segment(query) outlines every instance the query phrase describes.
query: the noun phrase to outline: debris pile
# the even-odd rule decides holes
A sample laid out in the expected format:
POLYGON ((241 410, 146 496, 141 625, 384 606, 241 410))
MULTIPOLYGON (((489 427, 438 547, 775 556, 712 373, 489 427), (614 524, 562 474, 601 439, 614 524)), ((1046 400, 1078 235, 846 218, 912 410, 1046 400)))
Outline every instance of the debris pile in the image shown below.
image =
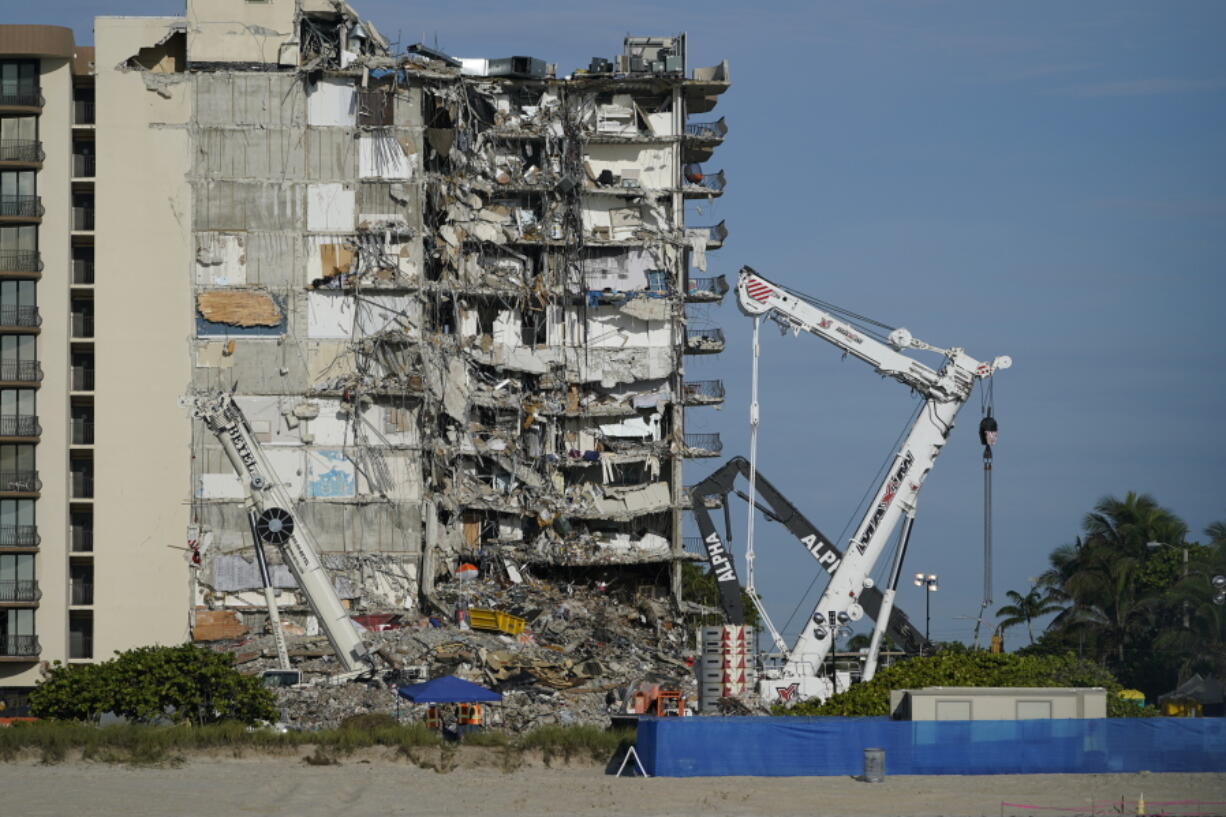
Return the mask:
MULTIPOLYGON (((613 714, 625 713, 632 686, 644 682, 679 690, 690 700, 695 700, 694 649, 670 600, 645 586, 637 591, 618 587, 618 579, 583 583, 522 577, 519 583, 459 579, 436 587, 439 601, 457 611, 451 616, 358 616, 372 628, 367 638, 373 649, 396 663, 398 671, 385 673, 381 682, 330 684, 327 677, 340 669, 324 637, 299 635, 313 628, 287 623, 285 627, 293 667, 303 671, 304 686, 278 690, 283 720, 296 729, 334 727, 348 716, 370 712, 400 713, 402 721, 421 719, 417 707, 396 697, 395 686, 450 674, 502 692, 505 701, 490 712, 491 724, 518 731, 548 723, 609 725, 613 714), (494 610, 523 620, 527 627, 517 635, 467 627, 469 609, 494 610)), ((276 650, 271 634, 240 641, 216 642, 217 648, 234 651, 240 671, 252 673, 275 668, 276 650)))

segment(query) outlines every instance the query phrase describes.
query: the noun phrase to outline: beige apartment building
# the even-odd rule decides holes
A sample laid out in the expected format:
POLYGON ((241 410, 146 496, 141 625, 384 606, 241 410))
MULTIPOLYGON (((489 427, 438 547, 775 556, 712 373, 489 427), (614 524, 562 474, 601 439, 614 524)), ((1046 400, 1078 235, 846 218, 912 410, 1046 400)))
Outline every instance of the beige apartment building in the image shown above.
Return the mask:
MULTIPOLYGON (((691 69, 685 36, 627 37, 620 54, 564 76, 543 60, 523 56, 462 59, 421 46, 397 47, 342 0, 189 0, 184 17, 98 17, 95 52, 75 46, 67 28, 0 25, 0 354, 0 689, 16 706, 49 661, 97 661, 120 649, 261 629, 265 616, 245 513, 246 487, 183 398, 231 390, 297 506, 290 511, 316 534, 343 601, 355 612, 412 612, 439 606, 431 590, 465 561, 575 579, 614 573, 680 601, 680 564, 698 558, 683 547, 684 462, 720 453, 718 436, 686 434, 685 413, 722 402, 722 382, 686 378, 686 359, 722 350, 722 332, 687 317, 687 304, 719 302, 728 287, 707 260, 728 235, 723 225, 687 225, 686 202, 711 203, 723 193, 724 176, 703 167, 727 132, 722 119, 699 121, 729 85, 727 64, 691 69)), ((285 614, 311 627, 307 608, 287 570, 273 569, 285 614)))

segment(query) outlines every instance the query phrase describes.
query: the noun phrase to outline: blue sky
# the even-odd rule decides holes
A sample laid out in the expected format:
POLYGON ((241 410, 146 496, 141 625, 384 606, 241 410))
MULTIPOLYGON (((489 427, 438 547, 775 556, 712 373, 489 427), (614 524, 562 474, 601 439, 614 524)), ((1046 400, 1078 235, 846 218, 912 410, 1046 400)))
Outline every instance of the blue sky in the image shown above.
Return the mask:
MULTIPOLYGON (((1195 534, 1226 514, 1224 295, 1226 284, 1226 5, 1218 2, 820 2, 751 4, 658 2, 412 4, 355 0, 355 7, 403 45, 424 38, 459 56, 535 55, 569 70, 618 52, 623 34, 689 32, 692 66, 730 60, 734 84, 711 117, 726 116, 731 133, 708 167, 728 171, 726 197, 692 215, 691 224, 727 220, 732 235, 711 268, 730 277, 748 263, 768 277, 912 332, 937 346, 962 346, 981 359, 1009 353, 1016 364, 997 378, 996 409, 1002 426, 995 471, 996 598, 1042 572, 1050 549, 1074 539, 1083 516, 1103 495, 1147 491, 1186 520, 1195 534)), ((905 390, 812 337, 782 337, 768 329, 763 342, 761 469, 831 537, 843 530, 915 404, 905 390)), ((981 594, 982 475, 976 434, 978 404, 971 403, 924 488, 907 568, 940 573, 942 589, 932 599, 933 637, 968 639, 981 594)), ((729 389, 725 408, 690 410, 689 430, 721 432, 727 454, 746 453, 750 323, 730 301, 720 308, 693 308, 694 324, 724 326, 730 346, 718 359, 689 359, 690 378, 723 377, 729 389)), ((780 530, 759 527, 759 583, 777 623, 786 622, 815 577, 810 558, 780 530)), ((181 14, 176 0, 118 0, 106 4, 47 0, 5 21, 70 24, 90 42, 90 14, 181 14)), ((908 583, 899 598, 914 618, 922 617, 923 597, 908 583)), ((719 464, 711 459, 687 465, 687 481, 695 482, 719 464)), ((791 622, 792 634, 810 610, 819 584, 791 622)))

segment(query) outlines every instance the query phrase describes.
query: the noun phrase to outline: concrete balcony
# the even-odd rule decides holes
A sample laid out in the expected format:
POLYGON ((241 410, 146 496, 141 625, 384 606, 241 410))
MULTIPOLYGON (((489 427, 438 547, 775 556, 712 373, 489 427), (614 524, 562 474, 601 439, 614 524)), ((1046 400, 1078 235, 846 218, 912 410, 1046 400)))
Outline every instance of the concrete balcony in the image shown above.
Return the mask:
POLYGON ((22 333, 38 333, 42 320, 37 306, 30 306, 0 305, 0 331, 7 334, 22 333))
POLYGON ((93 445, 95 440, 94 433, 94 422, 91 420, 73 418, 70 424, 72 445, 93 445))
POLYGON ((715 379, 711 380, 686 381, 683 385, 683 406, 706 406, 723 404, 725 397, 725 387, 722 380, 715 379))
POLYGON ((37 416, 7 416, 0 416, 0 437, 6 442, 17 442, 36 441, 41 434, 41 427, 37 416))
POLYGON ((38 277, 44 266, 39 252, 31 250, 0 250, 0 277, 38 277))
POLYGON ((77 258, 72 260, 72 284, 80 286, 91 286, 95 283, 94 275, 95 265, 93 259, 85 259, 77 258))
POLYGON ((685 295, 686 301, 692 303, 715 303, 721 301, 730 288, 724 275, 719 275, 708 277, 688 277, 685 295))
POLYGON ((42 542, 36 525, 17 525, 15 526, 0 526, 0 549, 36 549, 42 542))
POLYGON ((45 99, 38 88, 19 87, 7 87, 0 91, 0 113, 39 113, 45 104, 45 99))
POLYGON ((14 662, 18 661, 35 662, 42 651, 36 635, 0 635, 0 661, 14 662))
POLYGON ((6 195, 0 197, 0 223, 40 222, 45 210, 39 196, 23 195, 6 195))
POLYGON ((21 470, 19 471, 0 471, 0 495, 37 496, 42 486, 37 470, 21 470))
POLYGON ((723 331, 719 328, 687 328, 685 336, 685 347, 684 351, 688 354, 713 354, 721 352, 725 349, 726 343, 723 331))
POLYGON ((9 606, 32 606, 37 605, 41 597, 41 591, 36 580, 0 580, 0 605, 9 606))
POLYGON ((729 234, 724 221, 713 226, 691 227, 687 227, 685 231, 687 236, 698 236, 704 238, 706 242, 706 249, 711 250, 718 249, 722 247, 729 234))
POLYGON ((19 361, 5 360, 0 362, 0 386, 7 385, 24 385, 40 383, 44 377, 39 361, 19 361))
POLYGON ((0 140, 0 166, 7 167, 40 167, 45 158, 45 154, 40 141, 34 140, 6 140, 0 140))
POLYGON ((92 232, 95 228, 95 208, 92 206, 74 206, 72 209, 72 230, 75 232, 92 232))
POLYGON ((94 101, 78 100, 73 102, 73 126, 93 126, 96 122, 96 104, 94 101))
POLYGON ((726 186, 726 178, 723 169, 714 174, 705 173, 700 170, 690 170, 685 175, 682 191, 686 199, 708 198, 721 196, 726 186))
POLYGON ((88 178, 92 179, 96 174, 96 156, 91 154, 75 154, 72 158, 73 169, 72 173, 73 179, 88 178))
POLYGON ((720 456, 723 446, 719 433, 697 433, 693 434, 687 433, 684 437, 684 444, 683 456, 687 458, 706 458, 720 456))

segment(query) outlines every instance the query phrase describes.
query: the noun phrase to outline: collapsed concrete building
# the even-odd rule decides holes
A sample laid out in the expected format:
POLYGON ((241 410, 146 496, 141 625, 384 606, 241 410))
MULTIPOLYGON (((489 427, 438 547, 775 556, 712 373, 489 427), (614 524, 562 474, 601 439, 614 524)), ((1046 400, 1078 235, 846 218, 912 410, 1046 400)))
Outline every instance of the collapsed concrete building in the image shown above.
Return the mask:
MULTIPOLYGON (((184 18, 97 18, 96 339, 97 359, 94 539, 118 543, 98 559, 97 654, 137 644, 237 634, 262 622, 263 599, 244 509, 244 488, 215 439, 180 406, 184 393, 232 390, 282 480, 300 500, 295 513, 321 541, 341 595, 355 612, 446 612, 432 589, 467 561, 506 575, 527 571, 579 581, 625 575, 680 600, 680 564, 696 557, 683 549, 684 461, 720 452, 718 435, 685 433, 685 409, 721 403, 720 381, 685 379, 685 358, 723 349, 720 330, 688 325, 686 304, 720 302, 728 286, 706 260, 728 235, 723 224, 689 226, 685 203, 721 196, 725 176, 703 168, 727 133, 723 120, 689 121, 710 111, 729 84, 728 65, 690 69, 685 36, 626 37, 622 54, 566 76, 534 57, 462 59, 422 46, 399 48, 342 0, 190 0, 184 18)), ((306 610, 286 569, 273 569, 287 612, 306 610)))

